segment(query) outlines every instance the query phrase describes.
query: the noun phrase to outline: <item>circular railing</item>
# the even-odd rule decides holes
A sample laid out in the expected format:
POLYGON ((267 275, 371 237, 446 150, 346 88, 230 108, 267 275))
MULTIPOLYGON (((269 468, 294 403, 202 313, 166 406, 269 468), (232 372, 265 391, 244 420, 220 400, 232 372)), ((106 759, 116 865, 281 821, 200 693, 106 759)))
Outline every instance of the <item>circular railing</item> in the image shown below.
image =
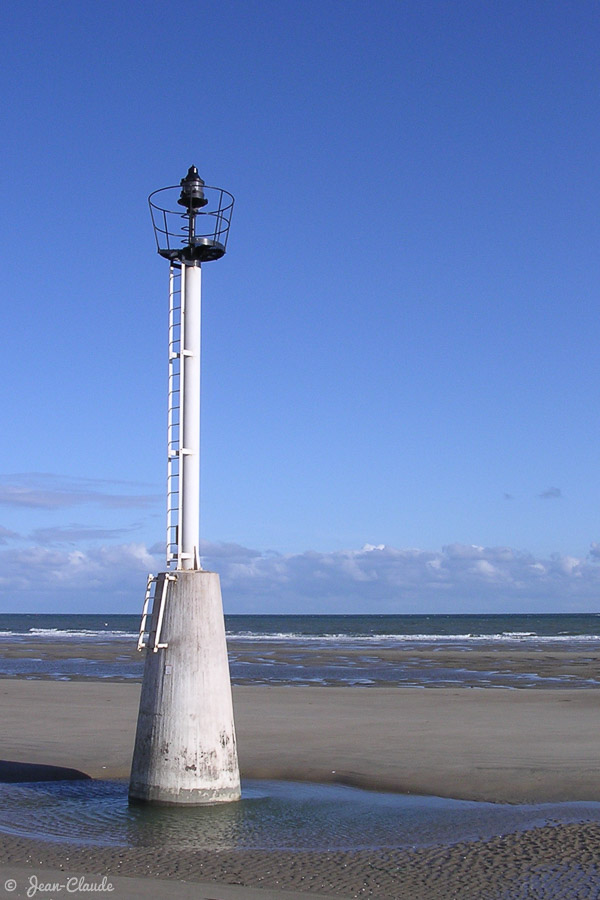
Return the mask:
POLYGON ((234 203, 233 195, 220 188, 202 185, 205 202, 201 208, 194 207, 182 208, 180 195, 181 185, 159 189, 151 193, 148 199, 158 251, 160 255, 172 261, 179 260, 185 262, 203 262, 221 258, 225 254, 226 250, 234 203))

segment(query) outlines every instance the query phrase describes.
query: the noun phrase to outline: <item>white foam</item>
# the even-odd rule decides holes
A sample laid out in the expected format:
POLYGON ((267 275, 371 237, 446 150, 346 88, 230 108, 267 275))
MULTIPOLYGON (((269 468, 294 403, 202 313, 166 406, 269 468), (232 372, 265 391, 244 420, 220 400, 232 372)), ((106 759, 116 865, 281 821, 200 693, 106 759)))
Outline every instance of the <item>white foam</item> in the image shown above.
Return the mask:
POLYGON ((542 643, 573 642, 600 642, 600 635, 595 634, 573 635, 539 635, 533 632, 508 632, 484 634, 430 634, 426 633, 408 634, 403 633, 393 634, 307 634, 288 632, 256 633, 246 632, 228 632, 227 636, 231 641, 250 642, 341 643, 453 643, 461 642, 472 643, 529 641, 542 643))
POLYGON ((10 637, 61 638, 77 640, 78 639, 133 639, 138 637, 137 633, 115 630, 105 630, 81 629, 75 630, 51 628, 31 628, 25 631, 0 631, 0 638, 10 637))

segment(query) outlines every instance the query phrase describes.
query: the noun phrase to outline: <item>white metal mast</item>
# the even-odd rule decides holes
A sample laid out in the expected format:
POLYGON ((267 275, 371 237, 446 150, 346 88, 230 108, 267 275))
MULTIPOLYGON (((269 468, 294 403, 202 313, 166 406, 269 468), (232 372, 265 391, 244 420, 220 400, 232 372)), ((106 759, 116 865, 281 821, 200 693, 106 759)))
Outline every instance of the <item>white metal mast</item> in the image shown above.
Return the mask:
POLYGON ((198 262, 193 264, 185 263, 182 275, 182 331, 183 339, 181 371, 181 410, 180 485, 180 516, 178 569, 200 569, 199 537, 200 519, 200 367, 201 345, 201 268, 198 262))

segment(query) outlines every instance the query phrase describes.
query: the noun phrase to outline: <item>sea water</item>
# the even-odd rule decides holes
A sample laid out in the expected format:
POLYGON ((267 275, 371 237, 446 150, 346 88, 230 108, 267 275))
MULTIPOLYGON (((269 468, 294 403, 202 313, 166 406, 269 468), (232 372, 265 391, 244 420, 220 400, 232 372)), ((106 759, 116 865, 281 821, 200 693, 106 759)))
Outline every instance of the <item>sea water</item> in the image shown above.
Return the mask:
POLYGON ((553 823, 600 822, 600 803, 584 802, 520 805, 487 803, 431 797, 372 792, 344 786, 290 782, 248 780, 243 783, 241 802, 189 808, 158 807, 127 804, 127 784, 123 782, 82 780, 0 785, 0 832, 28 838, 90 846, 151 847, 217 851, 230 850, 348 850, 421 847, 477 840, 553 823))

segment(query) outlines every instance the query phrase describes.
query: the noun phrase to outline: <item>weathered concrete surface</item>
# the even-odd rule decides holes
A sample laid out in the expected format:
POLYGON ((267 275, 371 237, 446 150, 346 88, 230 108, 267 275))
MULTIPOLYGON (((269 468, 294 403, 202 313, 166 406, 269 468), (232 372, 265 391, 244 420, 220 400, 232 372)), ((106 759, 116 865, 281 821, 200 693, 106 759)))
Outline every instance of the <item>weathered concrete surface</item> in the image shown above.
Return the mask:
MULTIPOLYGON (((158 600, 154 605, 143 679, 129 790, 131 799, 167 804, 195 805, 236 800, 240 799, 240 783, 226 642, 219 577, 216 573, 200 571, 177 571, 175 580, 168 581, 162 626, 158 641, 156 633, 160 607, 158 600), (154 650, 155 643, 166 643, 168 647, 154 650)), ((156 595, 160 599, 165 573, 159 576, 156 595)))

